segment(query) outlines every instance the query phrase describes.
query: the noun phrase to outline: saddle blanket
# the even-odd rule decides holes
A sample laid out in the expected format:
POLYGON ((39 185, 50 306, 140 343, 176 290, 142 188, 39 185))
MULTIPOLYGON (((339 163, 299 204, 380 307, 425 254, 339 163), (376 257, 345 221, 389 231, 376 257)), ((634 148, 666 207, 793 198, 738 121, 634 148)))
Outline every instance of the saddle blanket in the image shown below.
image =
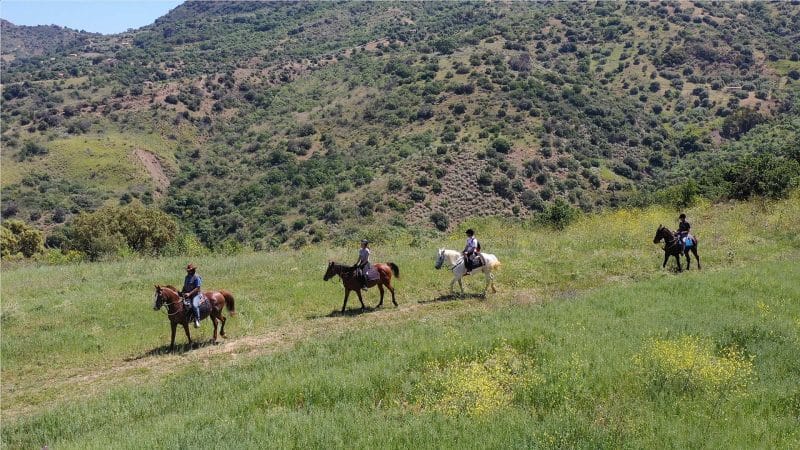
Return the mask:
POLYGON ((482 258, 476 255, 471 255, 465 262, 465 268, 469 271, 480 267, 484 265, 483 258, 482 258))
POLYGON ((365 278, 368 282, 381 280, 380 279, 380 274, 374 267, 370 266, 370 267, 364 269, 363 273, 365 278))

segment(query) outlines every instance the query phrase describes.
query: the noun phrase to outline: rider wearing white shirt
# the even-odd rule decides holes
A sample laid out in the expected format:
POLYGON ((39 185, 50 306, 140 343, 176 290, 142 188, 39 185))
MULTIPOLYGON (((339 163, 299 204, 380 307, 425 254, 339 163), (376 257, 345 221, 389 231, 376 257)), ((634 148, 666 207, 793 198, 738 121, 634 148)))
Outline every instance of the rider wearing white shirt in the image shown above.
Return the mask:
POLYGON ((471 269, 474 267, 468 263, 474 263, 475 267, 481 266, 483 262, 480 259, 480 243, 474 236, 474 232, 471 228, 466 231, 467 238, 466 245, 463 252, 465 268, 467 270, 466 274, 469 274, 471 269))

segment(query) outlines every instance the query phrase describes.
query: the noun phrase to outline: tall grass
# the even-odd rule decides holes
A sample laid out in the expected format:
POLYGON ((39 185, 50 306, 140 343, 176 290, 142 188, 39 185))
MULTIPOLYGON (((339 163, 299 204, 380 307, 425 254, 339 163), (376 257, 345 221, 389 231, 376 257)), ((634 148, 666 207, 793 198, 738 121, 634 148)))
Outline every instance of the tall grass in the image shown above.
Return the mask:
MULTIPOLYGON (((547 447, 691 446, 708 441, 718 446, 797 445, 796 419, 800 414, 798 335, 800 328, 798 241, 800 201, 796 198, 780 202, 698 206, 688 212, 698 236, 705 270, 676 276, 660 269, 662 252, 651 241, 657 225, 673 221, 674 212, 655 208, 585 217, 562 233, 498 219, 478 220, 462 225, 476 228, 486 251, 497 254, 502 262, 496 297, 442 301, 450 275, 432 270, 437 246, 460 247, 460 232, 445 240, 410 243, 410 237, 374 248, 375 260, 392 260, 400 266, 402 278, 397 281, 400 307, 357 315, 331 315, 342 304, 341 286, 321 279, 327 259, 353 260, 356 247, 224 256, 204 256, 194 260, 209 287, 232 289, 240 315, 226 325, 231 340, 220 347, 162 355, 169 338, 166 317, 151 310, 153 283, 179 283, 185 258, 133 259, 110 263, 15 268, 2 273, 3 445, 13 447, 51 446, 60 448, 213 446, 360 447, 542 446, 547 447), (713 363, 736 351, 753 364, 742 389, 675 389, 672 384, 652 382, 668 376, 653 342, 688 342, 689 338, 703 344, 689 349, 713 363), (459 414, 454 405, 476 405, 474 413, 459 414)), ((483 279, 467 278, 468 290, 480 291, 483 279)), ((369 291, 366 303, 375 305, 377 292, 369 291)))

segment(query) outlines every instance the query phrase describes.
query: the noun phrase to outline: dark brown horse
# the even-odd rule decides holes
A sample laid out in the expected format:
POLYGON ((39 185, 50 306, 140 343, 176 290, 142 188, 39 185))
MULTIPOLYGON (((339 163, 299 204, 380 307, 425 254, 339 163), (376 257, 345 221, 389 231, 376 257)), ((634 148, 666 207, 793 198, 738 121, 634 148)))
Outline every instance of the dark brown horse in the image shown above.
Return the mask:
MULTIPOLYGON (((357 275, 354 267, 349 265, 338 264, 332 261, 328 265, 327 270, 323 278, 324 282, 337 275, 341 278, 345 291, 344 302, 342 308, 342 313, 346 312, 346 307, 350 291, 355 291, 361 304, 362 309, 366 309, 360 290, 362 286, 362 282, 357 275)), ((389 290, 392 296, 392 301, 395 306, 399 306, 395 299, 395 291, 391 284, 392 274, 399 279, 399 267, 395 264, 391 262, 385 264, 379 263, 372 265, 372 268, 378 272, 381 277, 377 280, 372 280, 367 283, 367 287, 378 286, 380 293, 380 301, 377 307, 381 307, 384 299, 384 286, 389 290)))
POLYGON ((692 245, 688 247, 684 248, 677 236, 666 227, 660 225, 657 230, 653 241, 654 245, 664 240, 664 261, 661 268, 665 267, 670 256, 674 256, 677 263, 678 271, 681 272, 682 270, 680 258, 682 251, 687 259, 687 270, 689 270, 691 259, 689 254, 690 250, 694 255, 697 261, 698 269, 701 269, 700 259, 697 252, 698 240, 693 236, 689 237, 692 241, 692 245))
MULTIPOLYGON (((155 285, 155 293, 154 310, 159 310, 163 305, 167 305, 167 313, 171 326, 171 333, 170 352, 174 349, 176 330, 178 324, 182 325, 190 345, 192 341, 189 331, 189 311, 184 306, 181 296, 173 286, 165 286, 155 285)), ((201 307, 201 314, 200 321, 210 316, 214 325, 213 342, 217 343, 217 335, 218 323, 221 322, 220 335, 225 338, 224 328, 226 319, 222 314, 222 309, 226 306, 231 316, 235 315, 234 299, 231 293, 224 290, 218 291, 207 291, 203 293, 206 301, 210 302, 210 310, 201 307)))

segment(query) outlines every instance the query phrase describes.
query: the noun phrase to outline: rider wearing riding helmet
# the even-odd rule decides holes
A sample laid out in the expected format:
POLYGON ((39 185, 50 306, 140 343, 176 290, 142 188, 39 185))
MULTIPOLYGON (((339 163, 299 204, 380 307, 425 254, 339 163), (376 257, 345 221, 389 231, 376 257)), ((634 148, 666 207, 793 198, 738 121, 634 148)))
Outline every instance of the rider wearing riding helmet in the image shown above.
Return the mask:
POLYGON ((465 247, 462 253, 464 258, 465 269, 467 269, 466 275, 468 275, 473 267, 472 262, 474 261, 476 267, 481 265, 480 256, 480 243, 474 235, 474 230, 468 228, 466 231, 467 238, 465 247))
POLYGON ((685 251, 686 245, 686 240, 689 235, 691 226, 689 222, 686 220, 686 216, 683 212, 679 216, 679 221, 678 225, 677 236, 681 245, 683 251, 685 251))
POLYGON ((200 317, 201 285, 202 280, 200 276, 196 274, 196 266, 190 263, 186 268, 187 274, 184 280, 184 284, 181 293, 185 299, 191 299, 191 303, 194 314, 194 325, 197 329, 200 325, 199 321, 200 317))
POLYGON ((354 267, 357 271, 356 275, 360 278, 362 285, 362 289, 366 290, 367 288, 366 272, 370 264, 369 259, 371 252, 368 246, 369 242, 366 238, 361 241, 361 247, 359 251, 358 259, 354 267))

